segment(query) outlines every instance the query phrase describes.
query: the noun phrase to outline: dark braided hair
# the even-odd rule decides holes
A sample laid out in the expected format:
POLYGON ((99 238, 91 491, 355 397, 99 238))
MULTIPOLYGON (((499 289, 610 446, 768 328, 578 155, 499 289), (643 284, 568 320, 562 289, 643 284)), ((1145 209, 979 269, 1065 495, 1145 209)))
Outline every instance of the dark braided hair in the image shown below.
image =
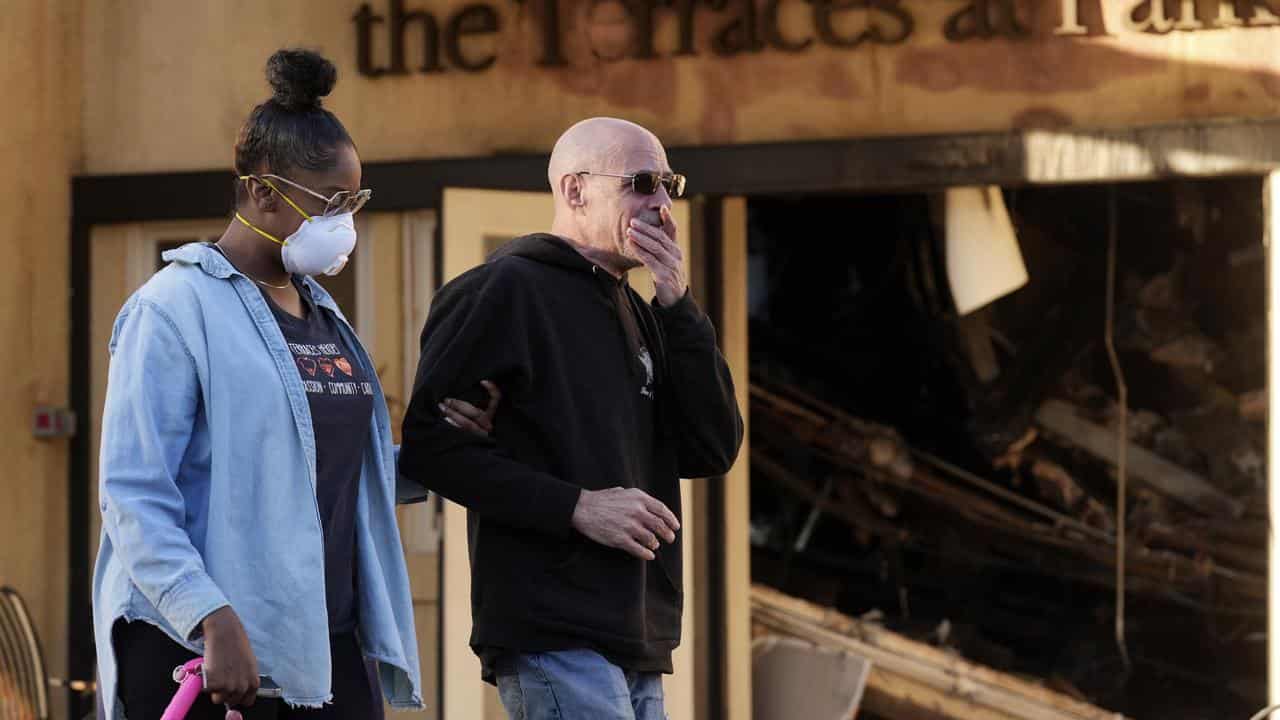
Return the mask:
MULTIPOLYGON (((346 129, 334 114, 322 107, 321 99, 332 91, 337 79, 336 66, 316 52, 302 49, 280 49, 267 61, 266 76, 273 90, 273 96, 253 109, 241 130, 235 146, 235 169, 238 176, 265 172, 286 176, 291 169, 326 170, 336 165, 337 150, 343 145, 354 145, 346 129)), ((237 204, 244 199, 244 183, 236 181, 237 204)))

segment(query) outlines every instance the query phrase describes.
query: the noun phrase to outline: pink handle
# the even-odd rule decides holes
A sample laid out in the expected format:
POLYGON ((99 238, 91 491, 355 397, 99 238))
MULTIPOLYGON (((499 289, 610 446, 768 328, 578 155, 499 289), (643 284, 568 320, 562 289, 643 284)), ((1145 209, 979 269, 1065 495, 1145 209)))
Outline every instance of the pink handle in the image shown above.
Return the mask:
MULTIPOLYGON (((179 688, 163 713, 161 720, 184 720, 193 705, 203 690, 203 657, 197 657, 174 670, 174 680, 180 684, 179 688)), ((237 710, 228 707, 225 716, 225 720, 243 720, 241 713, 237 710)))
POLYGON ((201 673, 203 658, 196 658, 184 664, 175 673, 175 680, 180 682, 179 688, 162 715, 161 720, 184 720, 188 712, 203 689, 203 678, 201 673))

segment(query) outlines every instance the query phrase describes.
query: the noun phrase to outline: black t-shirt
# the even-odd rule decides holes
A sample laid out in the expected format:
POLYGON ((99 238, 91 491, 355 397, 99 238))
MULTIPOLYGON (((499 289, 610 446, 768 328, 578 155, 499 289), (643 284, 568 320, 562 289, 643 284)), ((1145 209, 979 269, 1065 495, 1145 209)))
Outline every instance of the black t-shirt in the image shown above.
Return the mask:
POLYGON ((299 318, 282 309, 264 293, 292 354, 307 393, 316 443, 317 498, 324 536, 326 596, 331 633, 348 632, 356 626, 357 618, 355 583, 355 515, 361 469, 369 434, 374 399, 373 386, 360 367, 352 350, 343 340, 333 313, 316 305, 305 285, 295 282, 303 301, 306 318, 299 318))

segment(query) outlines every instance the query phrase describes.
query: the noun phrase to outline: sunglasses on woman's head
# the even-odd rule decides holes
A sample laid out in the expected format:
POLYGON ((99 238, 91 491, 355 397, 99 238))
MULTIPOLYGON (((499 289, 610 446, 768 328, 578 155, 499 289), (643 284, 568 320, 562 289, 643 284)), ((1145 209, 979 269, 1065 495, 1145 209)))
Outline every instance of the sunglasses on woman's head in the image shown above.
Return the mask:
POLYGON ((633 174, 618 174, 584 171, 580 171, 575 174, 586 175, 594 175, 627 179, 631 180, 632 189, 636 192, 643 195, 651 195, 656 193, 659 187, 664 187, 671 198, 679 198, 683 196, 686 188, 686 177, 680 174, 664 174, 653 172, 641 172, 633 174))
POLYGON ((261 175, 245 175, 240 177, 241 181, 252 179, 258 180, 277 192, 281 192, 268 179, 277 180, 306 193, 326 203, 321 215, 327 217, 347 213, 353 214, 361 209, 371 196, 371 189, 362 189, 357 191, 341 190, 328 197, 284 177, 273 174, 263 174, 261 175))

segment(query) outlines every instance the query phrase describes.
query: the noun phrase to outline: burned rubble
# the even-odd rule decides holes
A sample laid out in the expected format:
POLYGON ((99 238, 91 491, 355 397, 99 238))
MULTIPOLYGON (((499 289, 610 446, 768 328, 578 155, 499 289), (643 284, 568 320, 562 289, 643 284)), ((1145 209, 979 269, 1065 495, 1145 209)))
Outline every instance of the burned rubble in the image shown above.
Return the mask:
MULTIPOLYGON (((939 220, 939 194, 849 198, 779 198, 752 208, 751 432, 753 580, 853 617, 868 617, 888 630, 1131 717, 1189 718, 1247 716, 1264 702, 1267 581, 1265 264, 1256 180, 1219 181, 1006 189, 1003 193, 1031 279, 1025 287, 965 316, 955 312, 941 260, 947 250, 939 220), (1118 581, 1124 587, 1123 638, 1116 635, 1118 581), (1122 464, 1125 514, 1118 512, 1122 464)), ((908 717, 900 711, 864 705, 862 717, 908 717)))

